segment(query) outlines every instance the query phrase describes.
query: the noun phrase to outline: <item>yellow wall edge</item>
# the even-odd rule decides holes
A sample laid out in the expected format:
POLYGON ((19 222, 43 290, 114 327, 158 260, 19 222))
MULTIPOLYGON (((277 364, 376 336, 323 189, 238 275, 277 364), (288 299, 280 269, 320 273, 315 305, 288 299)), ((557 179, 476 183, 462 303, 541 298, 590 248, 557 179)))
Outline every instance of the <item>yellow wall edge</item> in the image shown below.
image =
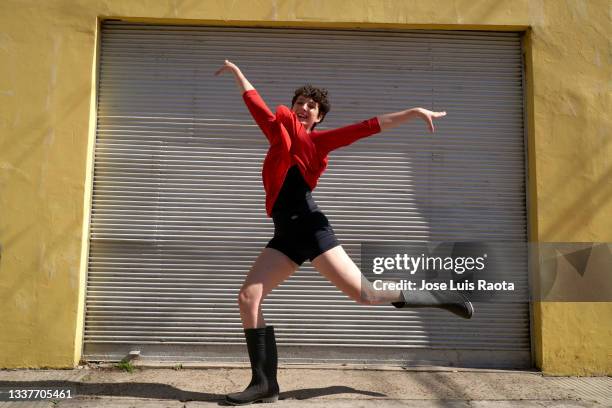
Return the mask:
POLYGON ((231 20, 189 19, 162 18, 140 17, 110 16, 100 16, 101 21, 113 20, 132 23, 171 25, 198 25, 228 27, 226 26, 245 27, 276 28, 300 28, 343 29, 347 30, 364 29, 397 30, 456 30, 521 32, 527 30, 529 26, 523 25, 498 25, 476 24, 408 24, 341 21, 330 22, 314 21, 265 21, 231 20))
POLYGON ((79 365, 83 351, 85 316, 85 303, 87 280, 89 246, 89 237, 91 221, 91 214, 93 191, 94 159, 97 120, 98 70, 98 64, 100 52, 100 31, 102 19, 98 19, 95 32, 95 41, 92 64, 91 77, 89 127, 86 151, 87 155, 85 173, 84 195, 82 232, 83 242, 80 259, 79 276, 80 288, 78 296, 78 312, 76 320, 76 331, 75 336, 73 366, 79 365))
MULTIPOLYGON (((533 71, 534 67, 532 45, 533 31, 529 28, 523 32, 522 39, 524 74, 524 115, 526 130, 526 174, 527 178, 526 182, 527 208, 528 242, 537 242, 539 236, 537 218, 537 188, 536 184, 537 176, 534 116, 534 85, 533 71)), ((530 303, 530 327, 532 360, 537 367, 542 367, 541 311, 538 303, 530 303)), ((534 258, 529 258, 529 274, 530 288, 533 281, 537 279, 537 266, 534 258)))

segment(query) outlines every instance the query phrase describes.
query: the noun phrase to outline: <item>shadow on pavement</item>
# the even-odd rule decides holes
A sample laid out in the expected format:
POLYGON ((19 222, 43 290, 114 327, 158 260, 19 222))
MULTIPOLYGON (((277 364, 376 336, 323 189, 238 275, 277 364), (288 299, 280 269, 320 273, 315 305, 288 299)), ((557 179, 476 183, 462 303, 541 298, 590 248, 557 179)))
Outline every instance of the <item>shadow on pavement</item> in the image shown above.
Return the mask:
POLYGON ((343 386, 328 386, 330 387, 317 388, 301 389, 290 391, 280 393, 280 399, 295 399, 300 400, 314 398, 322 396, 337 394, 357 394, 375 397, 385 397, 388 395, 377 392, 358 390, 351 387, 343 386))
POLYGON ((224 399, 225 394, 219 394, 200 392, 184 391, 170 385, 158 383, 125 382, 113 383, 86 383, 70 381, 64 381, 46 380, 44 381, 0 381, 0 387, 5 388, 38 388, 42 389, 47 388, 73 388, 76 393, 75 397, 94 397, 98 396, 127 397, 176 400, 183 402, 186 401, 219 401, 224 399))
MULTIPOLYGON (((328 386, 330 387, 301 389, 284 392, 280 392, 279 400, 288 400, 292 399, 299 400, 304 400, 324 396, 338 394, 357 394, 375 397, 386 397, 386 394, 376 392, 357 390, 351 387, 343 386, 328 386)), ((221 401, 220 405, 226 406, 231 405, 221 401)))
MULTIPOLYGON (((17 389, 30 388, 42 389, 49 388, 57 389, 66 388, 71 388, 75 390, 75 398, 82 397, 94 397, 99 396, 144 398, 186 401, 206 401, 211 402, 216 401, 223 402, 225 394, 220 394, 201 392, 184 391, 173 386, 159 383, 126 382, 110 383, 87 383, 57 380, 45 380, 43 381, 0 381, 0 387, 17 389)), ((357 394, 375 397, 387 397, 383 393, 359 390, 345 386, 328 386, 330 387, 299 389, 280 393, 280 400, 289 399, 302 400, 336 394, 357 394)))

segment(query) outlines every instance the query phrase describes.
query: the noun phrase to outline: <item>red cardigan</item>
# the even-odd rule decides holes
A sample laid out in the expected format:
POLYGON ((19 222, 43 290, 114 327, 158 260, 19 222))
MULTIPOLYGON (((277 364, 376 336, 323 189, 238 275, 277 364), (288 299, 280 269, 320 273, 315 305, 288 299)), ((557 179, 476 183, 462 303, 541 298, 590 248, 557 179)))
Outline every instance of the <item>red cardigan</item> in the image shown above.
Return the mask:
POLYGON ((319 178, 328 165, 328 153, 340 147, 348 145, 361 138, 372 135, 381 131, 379 123, 376 117, 341 128, 319 131, 314 130, 308 133, 295 114, 287 106, 279 105, 275 115, 271 112, 256 90, 250 90, 243 93, 243 98, 251 114, 269 141, 270 146, 264 161, 262 174, 264 187, 266 194, 266 211, 269 217, 277 197, 280 191, 289 168, 296 163, 306 182, 313 191, 316 186, 319 178))

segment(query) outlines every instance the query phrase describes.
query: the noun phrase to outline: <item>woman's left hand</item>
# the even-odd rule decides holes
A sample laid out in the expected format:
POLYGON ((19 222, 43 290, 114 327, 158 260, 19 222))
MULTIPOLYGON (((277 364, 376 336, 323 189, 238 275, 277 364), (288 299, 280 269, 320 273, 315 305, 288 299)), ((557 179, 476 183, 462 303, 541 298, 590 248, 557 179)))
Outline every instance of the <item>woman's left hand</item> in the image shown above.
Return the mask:
POLYGON ((437 112, 432 111, 422 108, 415 108, 415 111, 419 117, 423 119, 427 124, 429 129, 432 134, 435 130, 433 123, 433 119, 437 119, 445 116, 447 111, 437 112))

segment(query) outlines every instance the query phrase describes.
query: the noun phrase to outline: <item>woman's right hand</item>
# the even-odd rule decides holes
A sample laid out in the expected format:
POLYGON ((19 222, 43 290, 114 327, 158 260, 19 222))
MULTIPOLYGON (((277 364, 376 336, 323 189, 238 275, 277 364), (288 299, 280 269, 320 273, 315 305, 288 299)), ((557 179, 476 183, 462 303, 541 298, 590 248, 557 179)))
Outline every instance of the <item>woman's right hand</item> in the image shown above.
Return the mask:
POLYGON ((254 88, 242 73, 238 66, 228 60, 225 60, 223 66, 215 72, 216 77, 217 76, 227 71, 232 73, 241 92, 243 93, 249 90, 253 90, 254 88))
POLYGON ((228 60, 225 60, 223 66, 219 69, 216 71, 214 75, 217 76, 225 72, 230 72, 234 73, 239 72, 239 68, 233 63, 228 60))

